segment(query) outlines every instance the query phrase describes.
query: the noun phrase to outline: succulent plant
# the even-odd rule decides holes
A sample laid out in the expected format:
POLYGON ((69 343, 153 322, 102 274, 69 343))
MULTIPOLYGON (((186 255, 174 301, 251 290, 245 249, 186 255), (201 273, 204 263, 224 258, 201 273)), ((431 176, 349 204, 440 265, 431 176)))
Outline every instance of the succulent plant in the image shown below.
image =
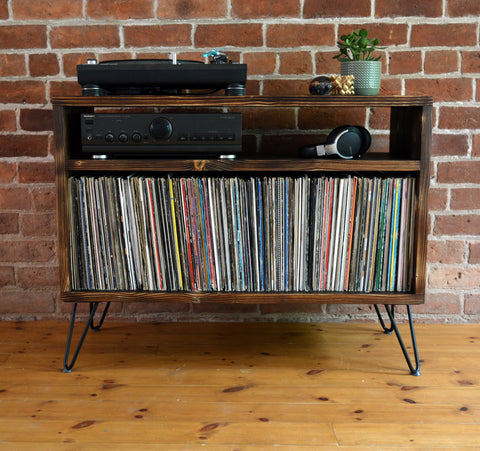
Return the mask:
POLYGON ((381 59, 383 55, 375 56, 371 54, 376 50, 386 48, 384 47, 378 47, 379 43, 379 39, 368 39, 368 31, 365 29, 361 29, 356 31, 352 31, 349 35, 342 35, 337 43, 340 52, 332 58, 342 61, 377 61, 381 59))

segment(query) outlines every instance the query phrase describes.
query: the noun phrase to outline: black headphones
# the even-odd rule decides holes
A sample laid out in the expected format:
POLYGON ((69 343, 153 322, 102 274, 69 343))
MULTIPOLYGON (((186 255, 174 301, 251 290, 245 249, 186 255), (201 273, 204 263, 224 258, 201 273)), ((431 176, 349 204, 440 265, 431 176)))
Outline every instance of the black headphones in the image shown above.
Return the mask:
POLYGON ((334 155, 346 159, 352 159, 358 157, 369 149, 371 142, 371 136, 366 128, 359 126, 341 126, 334 129, 327 137, 325 144, 321 144, 308 146, 304 146, 299 149, 299 157, 317 157, 334 155))

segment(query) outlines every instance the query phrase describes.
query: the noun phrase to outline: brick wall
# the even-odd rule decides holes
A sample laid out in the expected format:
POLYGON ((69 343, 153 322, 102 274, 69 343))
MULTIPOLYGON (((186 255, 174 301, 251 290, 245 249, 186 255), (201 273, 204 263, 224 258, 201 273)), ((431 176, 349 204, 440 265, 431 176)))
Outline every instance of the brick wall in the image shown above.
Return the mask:
MULTIPOLYGON (((100 59, 151 57, 166 57, 172 49, 185 58, 197 58, 205 51, 215 47, 224 47, 234 59, 249 63, 248 93, 273 94, 307 93, 308 81, 315 75, 339 72, 338 63, 332 59, 338 34, 366 25, 388 48, 384 57, 382 90, 384 94, 427 94, 435 97, 428 265, 428 292, 426 305, 414 308, 420 321, 478 321, 480 317, 480 50, 479 42, 480 4, 477 0, 356 0, 284 0, 277 2, 262 0, 2 0, 0 8, 0 319, 61 318, 70 308, 58 302, 55 204, 51 96, 80 94, 76 78, 76 65, 91 57, 100 59)), ((143 319, 272 320, 343 320, 372 318, 372 310, 365 306, 222 306, 142 305, 115 306, 113 314, 143 319)), ((385 143, 386 121, 381 111, 372 111, 361 117, 371 130, 378 147, 385 143)))

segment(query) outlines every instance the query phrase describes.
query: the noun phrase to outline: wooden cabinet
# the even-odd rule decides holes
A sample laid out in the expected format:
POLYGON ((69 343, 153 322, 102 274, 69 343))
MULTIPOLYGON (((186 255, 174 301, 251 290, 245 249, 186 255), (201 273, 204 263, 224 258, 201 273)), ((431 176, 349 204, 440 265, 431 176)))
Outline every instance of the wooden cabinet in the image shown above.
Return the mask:
POLYGON ((427 208, 429 184, 429 157, 431 144, 433 99, 429 97, 383 96, 333 96, 329 97, 303 96, 280 97, 254 96, 227 97, 219 96, 181 96, 151 97, 120 96, 116 97, 69 97, 52 99, 54 113, 60 279, 60 296, 63 301, 92 303, 116 301, 129 302, 145 301, 165 302, 278 303, 290 302, 301 303, 331 303, 403 305, 419 304, 424 302, 426 280, 427 208), (412 280, 408 291, 373 292, 337 291, 234 291, 136 291, 74 290, 71 283, 70 241, 71 201, 68 194, 68 179, 73 176, 125 175, 130 173, 164 176, 172 173, 190 176, 216 175, 238 177, 244 176, 268 177, 280 174, 284 176, 304 174, 314 177, 324 174, 352 175, 374 177, 409 177, 415 180, 415 208, 413 214, 413 237, 412 280), (296 158, 296 147, 289 156, 274 157, 257 152, 249 152, 234 159, 193 159, 131 158, 96 160, 81 152, 79 134, 80 114, 107 110, 155 111, 156 107, 188 111, 193 109, 242 112, 255 111, 254 117, 261 117, 262 112, 288 108, 297 116, 305 109, 323 111, 327 110, 383 108, 389 111, 390 125, 388 152, 369 152, 355 160, 296 158))

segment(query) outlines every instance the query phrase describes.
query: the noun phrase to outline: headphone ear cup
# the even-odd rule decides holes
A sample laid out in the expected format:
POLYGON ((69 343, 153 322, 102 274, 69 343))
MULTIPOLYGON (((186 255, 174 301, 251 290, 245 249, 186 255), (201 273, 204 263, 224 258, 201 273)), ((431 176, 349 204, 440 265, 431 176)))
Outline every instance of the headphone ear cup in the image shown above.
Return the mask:
POLYGON ((371 135, 367 129, 363 127, 359 126, 356 127, 360 133, 362 137, 362 144, 358 155, 360 155, 364 153, 370 148, 372 139, 371 135))
POLYGON ((336 140, 339 135, 350 128, 349 126, 338 126, 329 133, 326 139, 325 145, 333 144, 336 140))

